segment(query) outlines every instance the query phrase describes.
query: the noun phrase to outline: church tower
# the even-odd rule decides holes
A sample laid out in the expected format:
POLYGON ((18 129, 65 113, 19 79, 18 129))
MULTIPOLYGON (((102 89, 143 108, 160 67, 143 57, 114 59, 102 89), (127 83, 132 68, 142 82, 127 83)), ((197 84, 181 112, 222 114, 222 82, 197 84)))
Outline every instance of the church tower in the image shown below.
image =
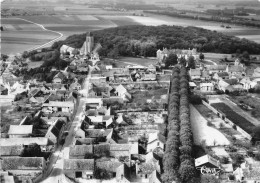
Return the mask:
POLYGON ((92 51, 94 46, 94 38, 91 33, 92 32, 88 32, 86 35, 85 49, 84 52, 85 55, 90 54, 91 54, 92 51))

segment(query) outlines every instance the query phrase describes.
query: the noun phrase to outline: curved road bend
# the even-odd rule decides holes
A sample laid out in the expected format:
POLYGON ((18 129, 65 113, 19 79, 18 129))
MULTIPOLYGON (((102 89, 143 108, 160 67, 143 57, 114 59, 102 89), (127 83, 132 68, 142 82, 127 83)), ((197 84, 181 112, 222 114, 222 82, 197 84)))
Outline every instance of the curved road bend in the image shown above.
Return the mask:
POLYGON ((46 28, 41 24, 36 23, 22 18, 11 18, 14 19, 18 19, 34 24, 38 26, 42 29, 46 31, 52 32, 60 35, 59 36, 59 37, 56 38, 44 44, 33 48, 26 51, 30 51, 38 49, 44 47, 49 44, 54 42, 60 39, 64 36, 61 32, 51 30, 46 28))
POLYGON ((80 99, 76 114, 71 125, 69 129, 69 133, 65 140, 65 142, 62 148, 58 148, 54 153, 54 158, 52 158, 47 166, 47 170, 45 172, 43 176, 44 177, 42 181, 39 182, 43 183, 66 183, 68 182, 65 177, 63 173, 63 165, 64 159, 69 159, 69 148, 72 144, 74 140, 76 131, 80 127, 82 119, 82 115, 85 109, 85 103, 86 103, 89 90, 88 91, 89 85, 89 80, 91 76, 91 70, 90 70, 83 84, 83 88, 80 92, 84 95, 80 99))

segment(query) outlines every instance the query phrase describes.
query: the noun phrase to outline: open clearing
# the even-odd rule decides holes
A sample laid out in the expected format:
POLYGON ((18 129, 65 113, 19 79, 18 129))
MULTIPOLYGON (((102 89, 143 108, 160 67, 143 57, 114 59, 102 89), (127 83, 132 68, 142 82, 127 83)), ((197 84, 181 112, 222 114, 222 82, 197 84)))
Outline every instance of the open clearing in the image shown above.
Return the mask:
POLYGON ((193 105, 190 105, 190 113, 191 113, 190 117, 193 135, 195 145, 200 145, 202 141, 206 141, 205 142, 207 146, 226 145, 229 145, 230 143, 226 137, 220 132, 217 129, 207 126, 207 121, 198 111, 193 105))

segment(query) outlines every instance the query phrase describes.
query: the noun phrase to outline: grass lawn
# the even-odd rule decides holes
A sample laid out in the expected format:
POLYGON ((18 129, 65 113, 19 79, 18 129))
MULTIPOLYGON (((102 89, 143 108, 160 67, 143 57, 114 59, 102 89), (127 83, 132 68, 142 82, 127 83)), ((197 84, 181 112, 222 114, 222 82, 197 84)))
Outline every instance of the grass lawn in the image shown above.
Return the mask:
POLYGON ((28 69, 33 68, 39 67, 45 62, 43 61, 39 61, 35 62, 29 62, 28 65, 28 69))
POLYGON ((156 64, 158 61, 157 59, 153 60, 154 59, 144 58, 128 57, 123 57, 119 59, 116 61, 123 62, 129 65, 130 64, 140 65, 144 66, 148 66, 152 64, 156 64))

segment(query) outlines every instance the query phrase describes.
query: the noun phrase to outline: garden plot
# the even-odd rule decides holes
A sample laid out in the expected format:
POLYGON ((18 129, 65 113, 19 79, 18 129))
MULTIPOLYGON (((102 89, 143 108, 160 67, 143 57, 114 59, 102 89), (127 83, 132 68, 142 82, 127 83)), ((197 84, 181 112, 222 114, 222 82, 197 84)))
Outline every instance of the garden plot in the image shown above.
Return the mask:
POLYGON ((225 145, 229 145, 230 143, 226 137, 219 131, 218 130, 211 127, 207 126, 207 121, 197 110, 193 105, 190 105, 190 117, 193 134, 194 142, 196 145, 200 145, 202 141, 205 141, 205 144, 208 146, 225 145))
POLYGON ((140 125, 145 123, 154 124, 159 124, 164 123, 164 119, 162 110, 157 112, 129 112, 124 116, 127 120, 131 120, 132 123, 136 125, 140 125))

